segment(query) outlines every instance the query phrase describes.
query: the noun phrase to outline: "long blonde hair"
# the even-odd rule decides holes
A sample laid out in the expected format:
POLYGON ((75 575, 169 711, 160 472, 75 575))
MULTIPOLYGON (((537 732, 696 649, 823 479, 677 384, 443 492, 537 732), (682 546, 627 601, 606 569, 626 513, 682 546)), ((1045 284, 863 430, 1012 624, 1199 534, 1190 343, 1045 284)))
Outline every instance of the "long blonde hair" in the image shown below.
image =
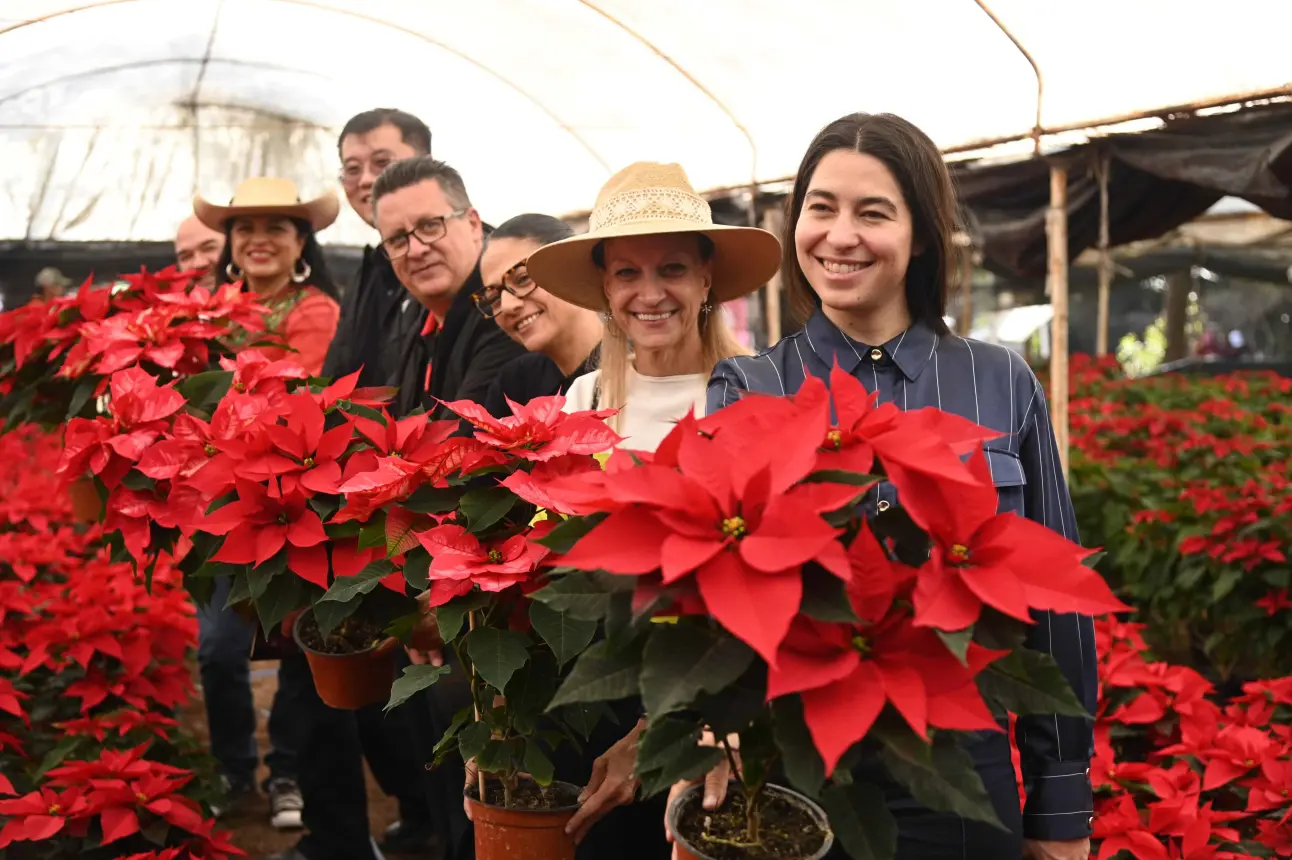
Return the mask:
MULTIPOLYGON (((626 405, 628 376, 632 358, 628 340, 616 322, 607 315, 604 319, 604 334, 600 350, 600 372, 597 386, 596 409, 621 409, 626 405)), ((709 375, 718 362, 724 359, 752 353, 732 333, 726 322, 720 305, 715 305, 709 313, 700 313, 698 322, 701 341, 703 366, 700 372, 709 375)), ((618 432, 620 428, 621 412, 609 419, 610 426, 618 432)))

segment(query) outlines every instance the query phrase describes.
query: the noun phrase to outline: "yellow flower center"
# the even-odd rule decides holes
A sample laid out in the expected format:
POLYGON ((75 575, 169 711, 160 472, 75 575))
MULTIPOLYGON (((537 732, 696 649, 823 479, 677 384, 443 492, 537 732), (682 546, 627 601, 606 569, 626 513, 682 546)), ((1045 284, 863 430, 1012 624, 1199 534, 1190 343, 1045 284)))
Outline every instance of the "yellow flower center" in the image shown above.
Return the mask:
POLYGON ((215 456, 219 450, 212 444, 207 442, 204 447, 204 453, 209 457, 215 456))
POLYGON ((306 468, 313 468, 315 464, 315 461, 313 457, 306 457, 302 464, 306 468))
POLYGON ((948 554, 951 561, 961 564, 968 562, 970 553, 969 548, 962 544, 953 544, 950 549, 948 554))
POLYGON ((1250 768, 1255 767, 1256 763, 1253 759, 1249 759, 1244 762, 1245 767, 1250 768))
POLYGON ((57 815, 61 813, 61 808, 60 804, 56 803, 52 803, 49 807, 47 811, 49 815, 57 815))
POLYGON ((860 635, 854 635, 852 642, 853 647, 860 653, 865 654, 869 652, 869 644, 866 638, 860 635))
POLYGON ((141 803, 147 803, 149 799, 147 795, 141 791, 135 793, 136 799, 141 803))
POLYGON ((494 564, 498 564, 502 563, 503 559, 502 553, 498 549, 494 548, 489 550, 488 555, 489 561, 494 564))
POLYGON ((741 517, 735 516, 723 520, 721 527, 723 534, 728 537, 738 539, 746 535, 747 531, 746 521, 741 517))
POLYGON ((245 383, 241 382, 235 382, 231 385, 236 391, 241 392, 246 392, 246 387, 245 383))
POLYGON ((842 434, 839 430, 830 430, 826 435, 826 443, 825 447, 832 447, 837 450, 841 448, 843 439, 842 434))

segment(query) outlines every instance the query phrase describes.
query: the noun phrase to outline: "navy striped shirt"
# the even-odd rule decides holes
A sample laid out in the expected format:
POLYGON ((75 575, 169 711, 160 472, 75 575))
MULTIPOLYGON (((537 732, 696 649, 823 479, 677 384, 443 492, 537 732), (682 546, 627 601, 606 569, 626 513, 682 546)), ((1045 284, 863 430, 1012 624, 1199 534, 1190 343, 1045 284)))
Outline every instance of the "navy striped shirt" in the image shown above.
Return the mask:
MULTIPOLYGON (((1042 386, 1020 356, 1003 347, 950 335, 940 336, 920 322, 880 347, 853 341, 818 310, 804 328, 756 356, 737 357, 719 362, 709 382, 707 410, 710 414, 738 399, 744 391, 785 396, 797 392, 809 373, 826 382, 835 361, 884 403, 893 403, 905 410, 933 406, 1006 434, 985 444, 986 456, 1000 500, 999 509, 1026 516, 1077 542, 1075 519, 1042 386)), ((1092 723, 1087 719, 1049 715, 1020 718, 1016 732, 1028 797, 1023 816, 1026 838, 1049 840, 1077 839, 1089 836, 1093 803, 1088 769, 1093 753, 1092 723)), ((1092 618, 1046 612, 1037 614, 1026 644, 1052 655, 1089 711, 1094 714, 1097 702, 1097 661, 1092 618)), ((865 497, 862 504, 878 512, 898 502, 894 486, 882 482, 865 497)))

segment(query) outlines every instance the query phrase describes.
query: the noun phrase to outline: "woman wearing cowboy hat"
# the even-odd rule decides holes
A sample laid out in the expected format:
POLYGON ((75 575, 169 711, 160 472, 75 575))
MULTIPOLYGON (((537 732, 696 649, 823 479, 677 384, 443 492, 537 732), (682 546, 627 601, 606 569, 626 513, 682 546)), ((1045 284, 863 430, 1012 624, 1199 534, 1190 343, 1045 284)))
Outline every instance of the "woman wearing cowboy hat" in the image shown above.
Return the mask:
MULTIPOLYGON (((714 225, 708 203, 694 192, 682 168, 675 164, 636 163, 612 177, 600 193, 589 221, 589 232, 538 248, 527 258, 527 273, 541 288, 575 305, 601 312, 604 321, 600 369, 577 379, 569 389, 566 411, 616 407, 620 412, 609 420, 629 449, 654 451, 677 421, 691 411, 704 415, 706 386, 714 366, 723 359, 748 353, 729 331, 719 305, 749 294, 768 281, 778 268, 782 248, 774 235, 761 229, 714 225)), ((659 858, 669 854, 662 827, 663 797, 636 804, 636 746, 645 722, 641 721, 614 744, 601 744, 578 810, 566 828, 580 842, 580 857, 659 858), (607 836, 609 847, 597 844, 607 836)))
MULTIPOLYGON (((276 331, 311 376, 319 373, 337 325, 339 314, 338 293, 314 234, 332 224, 339 213, 339 202, 332 192, 302 203, 295 185, 289 179, 255 178, 242 181, 227 207, 210 203, 199 195, 194 199, 194 214, 204 225, 226 233, 225 249, 215 267, 218 283, 242 281, 273 309, 269 322, 271 330, 276 331)), ((291 351, 273 347, 264 349, 274 358, 286 357, 291 351)))
POLYGON ((600 369, 575 381, 568 394, 567 412, 599 408, 621 410, 609 422, 624 439, 625 448, 653 451, 677 420, 692 410, 704 414, 708 377, 719 360, 748 353, 729 331, 719 305, 751 293, 769 280, 779 265, 780 244, 774 235, 762 229, 714 225, 708 203, 696 194, 679 164, 636 163, 612 177, 602 190, 589 220, 589 232, 537 249, 527 260, 528 275, 547 291, 574 304, 603 313, 604 325, 600 369))

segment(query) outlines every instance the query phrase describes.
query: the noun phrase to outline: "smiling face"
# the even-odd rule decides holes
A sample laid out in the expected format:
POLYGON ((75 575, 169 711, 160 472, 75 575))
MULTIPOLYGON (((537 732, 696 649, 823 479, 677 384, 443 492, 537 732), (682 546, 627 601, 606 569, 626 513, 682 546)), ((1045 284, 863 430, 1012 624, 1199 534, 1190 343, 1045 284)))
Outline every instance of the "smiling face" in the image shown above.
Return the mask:
POLYGON ((489 241, 481 258, 480 268, 486 294, 496 298, 494 305, 495 319, 500 328, 530 352, 551 352, 564 333, 572 331, 581 309, 555 296, 533 283, 523 265, 525 259, 542 244, 536 240, 528 238, 503 238, 489 241), (504 279, 524 296, 519 298, 501 287, 504 279))
POLYGON ((807 280, 827 312, 852 316, 890 313, 899 306, 906 314, 905 280, 913 251, 913 218, 898 181, 882 162, 870 155, 842 149, 828 153, 820 161, 811 178, 794 234, 797 260, 807 280))
POLYGON ((384 124, 367 133, 345 135, 340 144, 342 163, 340 176, 347 200, 355 212, 368 224, 375 226, 371 196, 372 186, 376 179, 387 166, 394 161, 415 156, 418 152, 403 140, 401 131, 394 124, 384 124))
POLYGON ((232 260, 249 281, 272 281, 290 275, 303 251, 306 238, 299 234, 295 225, 289 218, 270 215, 240 216, 232 222, 230 236, 232 260))
POLYGON ((439 234, 441 218, 444 233, 428 244, 415 237, 408 237, 407 253, 392 260, 392 266, 399 280, 420 303, 438 313, 447 307, 474 270, 480 257, 483 235, 479 216, 474 208, 466 208, 462 215, 453 216, 461 208, 452 204, 436 179, 427 179, 383 195, 375 209, 376 225, 383 241, 417 230, 439 234))
POLYGON ((711 289, 711 271, 709 263, 701 258, 698 238, 695 234, 680 233, 608 239, 604 245, 604 267, 603 285, 613 321, 638 350, 677 350, 699 347, 699 315, 711 289))

